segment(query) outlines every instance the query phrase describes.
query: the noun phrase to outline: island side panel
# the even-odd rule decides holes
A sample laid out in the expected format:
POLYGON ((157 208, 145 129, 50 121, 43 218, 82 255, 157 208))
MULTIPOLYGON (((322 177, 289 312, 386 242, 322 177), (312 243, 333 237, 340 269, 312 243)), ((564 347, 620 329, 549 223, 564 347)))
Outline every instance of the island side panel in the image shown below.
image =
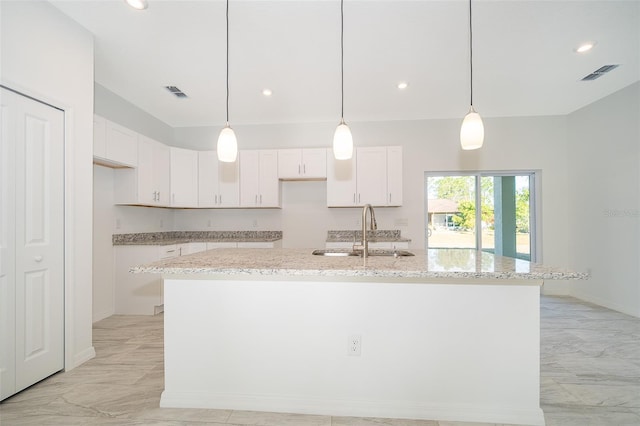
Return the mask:
POLYGON ((165 388, 160 406, 252 410, 339 415, 470 421, 519 424, 545 424, 539 405, 539 287, 530 281, 527 285, 507 284, 442 284, 288 281, 248 281, 228 279, 165 279, 165 388), (348 340, 351 335, 361 336, 361 356, 348 355, 348 340))

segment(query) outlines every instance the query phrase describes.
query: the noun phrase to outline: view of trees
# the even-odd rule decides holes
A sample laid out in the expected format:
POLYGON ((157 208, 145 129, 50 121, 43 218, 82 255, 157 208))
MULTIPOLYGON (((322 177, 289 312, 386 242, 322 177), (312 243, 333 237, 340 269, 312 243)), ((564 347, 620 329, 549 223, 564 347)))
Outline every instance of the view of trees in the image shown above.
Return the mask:
MULTIPOLYGON (((445 176, 437 178, 430 178, 428 190, 430 198, 448 199, 457 202, 458 210, 452 219, 455 226, 463 230, 471 230, 475 228, 475 217, 476 213, 475 198, 475 178, 471 176, 445 176)), ((493 230, 494 224, 494 177, 482 177, 480 181, 481 203, 482 208, 481 215, 483 226, 493 230)), ((517 232, 529 233, 529 186, 516 187, 516 222, 517 232)))

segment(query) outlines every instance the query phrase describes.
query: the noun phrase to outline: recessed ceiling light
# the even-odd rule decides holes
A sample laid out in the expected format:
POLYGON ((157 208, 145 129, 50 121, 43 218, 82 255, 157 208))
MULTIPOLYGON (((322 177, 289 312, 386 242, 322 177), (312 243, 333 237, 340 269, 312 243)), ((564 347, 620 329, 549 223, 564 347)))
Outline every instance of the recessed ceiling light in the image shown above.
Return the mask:
POLYGON ((137 10, 142 10, 147 9, 148 5, 148 1, 146 0, 125 0, 126 3, 133 8, 137 10))
POLYGON ((596 43, 594 42, 588 42, 581 45, 577 48, 574 50, 578 53, 584 53, 590 50, 594 47, 596 43))
POLYGON ((401 90, 403 90, 407 88, 408 87, 408 83, 406 82, 400 82, 397 84, 397 88, 401 90))
POLYGON ((271 96, 272 94, 272 90, 268 89, 264 89, 262 92, 263 95, 267 97, 271 96))

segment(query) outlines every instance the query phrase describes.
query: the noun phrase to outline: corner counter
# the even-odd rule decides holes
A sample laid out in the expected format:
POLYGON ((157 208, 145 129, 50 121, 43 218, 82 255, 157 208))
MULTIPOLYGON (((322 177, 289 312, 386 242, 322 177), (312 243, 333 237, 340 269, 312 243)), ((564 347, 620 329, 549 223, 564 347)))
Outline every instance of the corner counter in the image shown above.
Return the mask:
POLYGON ((414 257, 313 257, 311 249, 216 249, 135 268, 131 271, 163 274, 165 295, 165 386, 160 405, 164 407, 208 408, 367 417, 381 417, 537 425, 544 425, 544 416, 540 406, 540 354, 539 287, 545 279, 579 279, 585 275, 473 251, 461 250, 416 251, 414 257))

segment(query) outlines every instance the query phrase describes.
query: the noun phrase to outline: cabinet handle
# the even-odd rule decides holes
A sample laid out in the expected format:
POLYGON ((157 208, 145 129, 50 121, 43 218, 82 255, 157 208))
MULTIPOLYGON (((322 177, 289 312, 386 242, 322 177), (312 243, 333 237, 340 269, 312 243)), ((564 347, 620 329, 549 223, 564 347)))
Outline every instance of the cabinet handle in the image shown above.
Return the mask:
POLYGON ((258 196, 256 193, 255 198, 255 203, 257 206, 258 202, 258 196))
POLYGON ((42 261, 43 259, 43 257, 39 255, 38 255, 34 257, 35 262, 39 262, 38 263, 42 261))
POLYGON ((307 175, 306 174, 306 164, 304 164, 303 167, 303 174, 307 175))
POLYGON ((358 203, 362 202, 361 201, 361 195, 359 192, 358 197, 358 203))
POLYGON ((219 198, 219 203, 222 204, 222 196, 220 193, 219 198))
POLYGON ((172 203, 175 204, 175 193, 173 193, 172 196, 172 203))
POLYGON ((356 195, 354 192, 353 197, 353 202, 355 205, 356 201, 356 195))
POLYGON ((389 194, 389 204, 391 204, 392 199, 392 195, 390 192, 389 194))
POLYGON ((260 204, 262 204, 262 194, 260 194, 260 204))
POLYGON ((160 201, 160 191, 158 191, 157 194, 157 201, 160 201))
POLYGON ((218 204, 218 196, 216 193, 214 196, 214 204, 218 204))
POLYGON ((301 172, 301 168, 299 164, 298 166, 298 173, 300 176, 301 172))

